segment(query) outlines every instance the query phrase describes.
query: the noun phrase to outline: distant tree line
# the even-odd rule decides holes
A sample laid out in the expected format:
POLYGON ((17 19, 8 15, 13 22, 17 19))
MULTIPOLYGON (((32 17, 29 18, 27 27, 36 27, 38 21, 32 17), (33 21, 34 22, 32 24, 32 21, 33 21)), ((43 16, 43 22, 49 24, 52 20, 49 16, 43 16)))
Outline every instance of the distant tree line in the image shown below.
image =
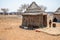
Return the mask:
MULTIPOLYGON (((28 9, 29 4, 22 4, 19 8, 18 10, 17 8, 17 12, 12 12, 8 13, 9 9, 7 8, 1 8, 0 10, 4 11, 2 12, 0 12, 0 15, 20 15, 20 13, 23 13, 26 9, 27 7, 28 9)), ((46 10, 46 7, 42 6, 39 6, 43 9, 41 10, 46 10)))

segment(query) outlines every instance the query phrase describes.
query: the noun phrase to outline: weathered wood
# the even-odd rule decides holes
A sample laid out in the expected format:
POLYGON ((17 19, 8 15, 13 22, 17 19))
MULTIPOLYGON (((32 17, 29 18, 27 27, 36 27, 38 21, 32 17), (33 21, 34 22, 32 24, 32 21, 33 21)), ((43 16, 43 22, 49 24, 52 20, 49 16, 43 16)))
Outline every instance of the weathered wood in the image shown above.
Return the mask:
MULTIPOLYGON (((43 24, 43 17, 42 19, 43 15, 23 15, 23 19, 22 23, 23 21, 22 25, 27 26, 31 25, 36 26, 42 26, 43 24)), ((47 22, 47 21, 46 20, 46 22, 47 22)), ((47 24, 46 23, 46 25, 47 25, 47 24)))

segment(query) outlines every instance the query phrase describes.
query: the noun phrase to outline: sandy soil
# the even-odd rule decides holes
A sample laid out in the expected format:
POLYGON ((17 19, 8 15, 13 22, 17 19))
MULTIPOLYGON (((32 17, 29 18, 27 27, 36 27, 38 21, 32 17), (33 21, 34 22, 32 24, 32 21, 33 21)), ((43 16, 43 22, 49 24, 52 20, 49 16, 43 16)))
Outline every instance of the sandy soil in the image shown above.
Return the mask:
POLYGON ((10 17, 6 16, 8 17, 4 17, 0 16, 0 40, 60 40, 60 36, 54 36, 46 34, 42 32, 35 32, 35 30, 27 30, 19 28, 20 24, 21 26, 22 21, 20 16, 10 17))

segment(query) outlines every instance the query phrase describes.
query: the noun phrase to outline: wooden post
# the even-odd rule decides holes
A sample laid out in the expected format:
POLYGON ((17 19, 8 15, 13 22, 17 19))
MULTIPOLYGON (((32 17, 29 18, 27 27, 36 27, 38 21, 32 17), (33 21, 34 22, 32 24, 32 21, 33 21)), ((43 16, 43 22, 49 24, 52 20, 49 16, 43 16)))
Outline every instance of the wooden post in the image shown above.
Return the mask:
POLYGON ((41 13, 42 19, 42 27, 43 25, 43 13, 41 13))

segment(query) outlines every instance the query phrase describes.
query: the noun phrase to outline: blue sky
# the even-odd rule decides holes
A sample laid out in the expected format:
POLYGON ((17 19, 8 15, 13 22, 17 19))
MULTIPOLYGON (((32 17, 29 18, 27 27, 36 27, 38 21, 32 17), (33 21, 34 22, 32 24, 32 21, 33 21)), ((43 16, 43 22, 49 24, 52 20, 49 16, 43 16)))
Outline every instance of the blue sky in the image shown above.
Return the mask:
POLYGON ((23 4, 30 4, 34 1, 39 5, 43 5, 43 6, 47 7, 46 11, 54 11, 58 8, 60 7, 60 0, 4 0, 0 0, 0 8, 8 8, 9 10, 10 11, 15 12, 13 11, 17 11, 18 8, 23 4))

